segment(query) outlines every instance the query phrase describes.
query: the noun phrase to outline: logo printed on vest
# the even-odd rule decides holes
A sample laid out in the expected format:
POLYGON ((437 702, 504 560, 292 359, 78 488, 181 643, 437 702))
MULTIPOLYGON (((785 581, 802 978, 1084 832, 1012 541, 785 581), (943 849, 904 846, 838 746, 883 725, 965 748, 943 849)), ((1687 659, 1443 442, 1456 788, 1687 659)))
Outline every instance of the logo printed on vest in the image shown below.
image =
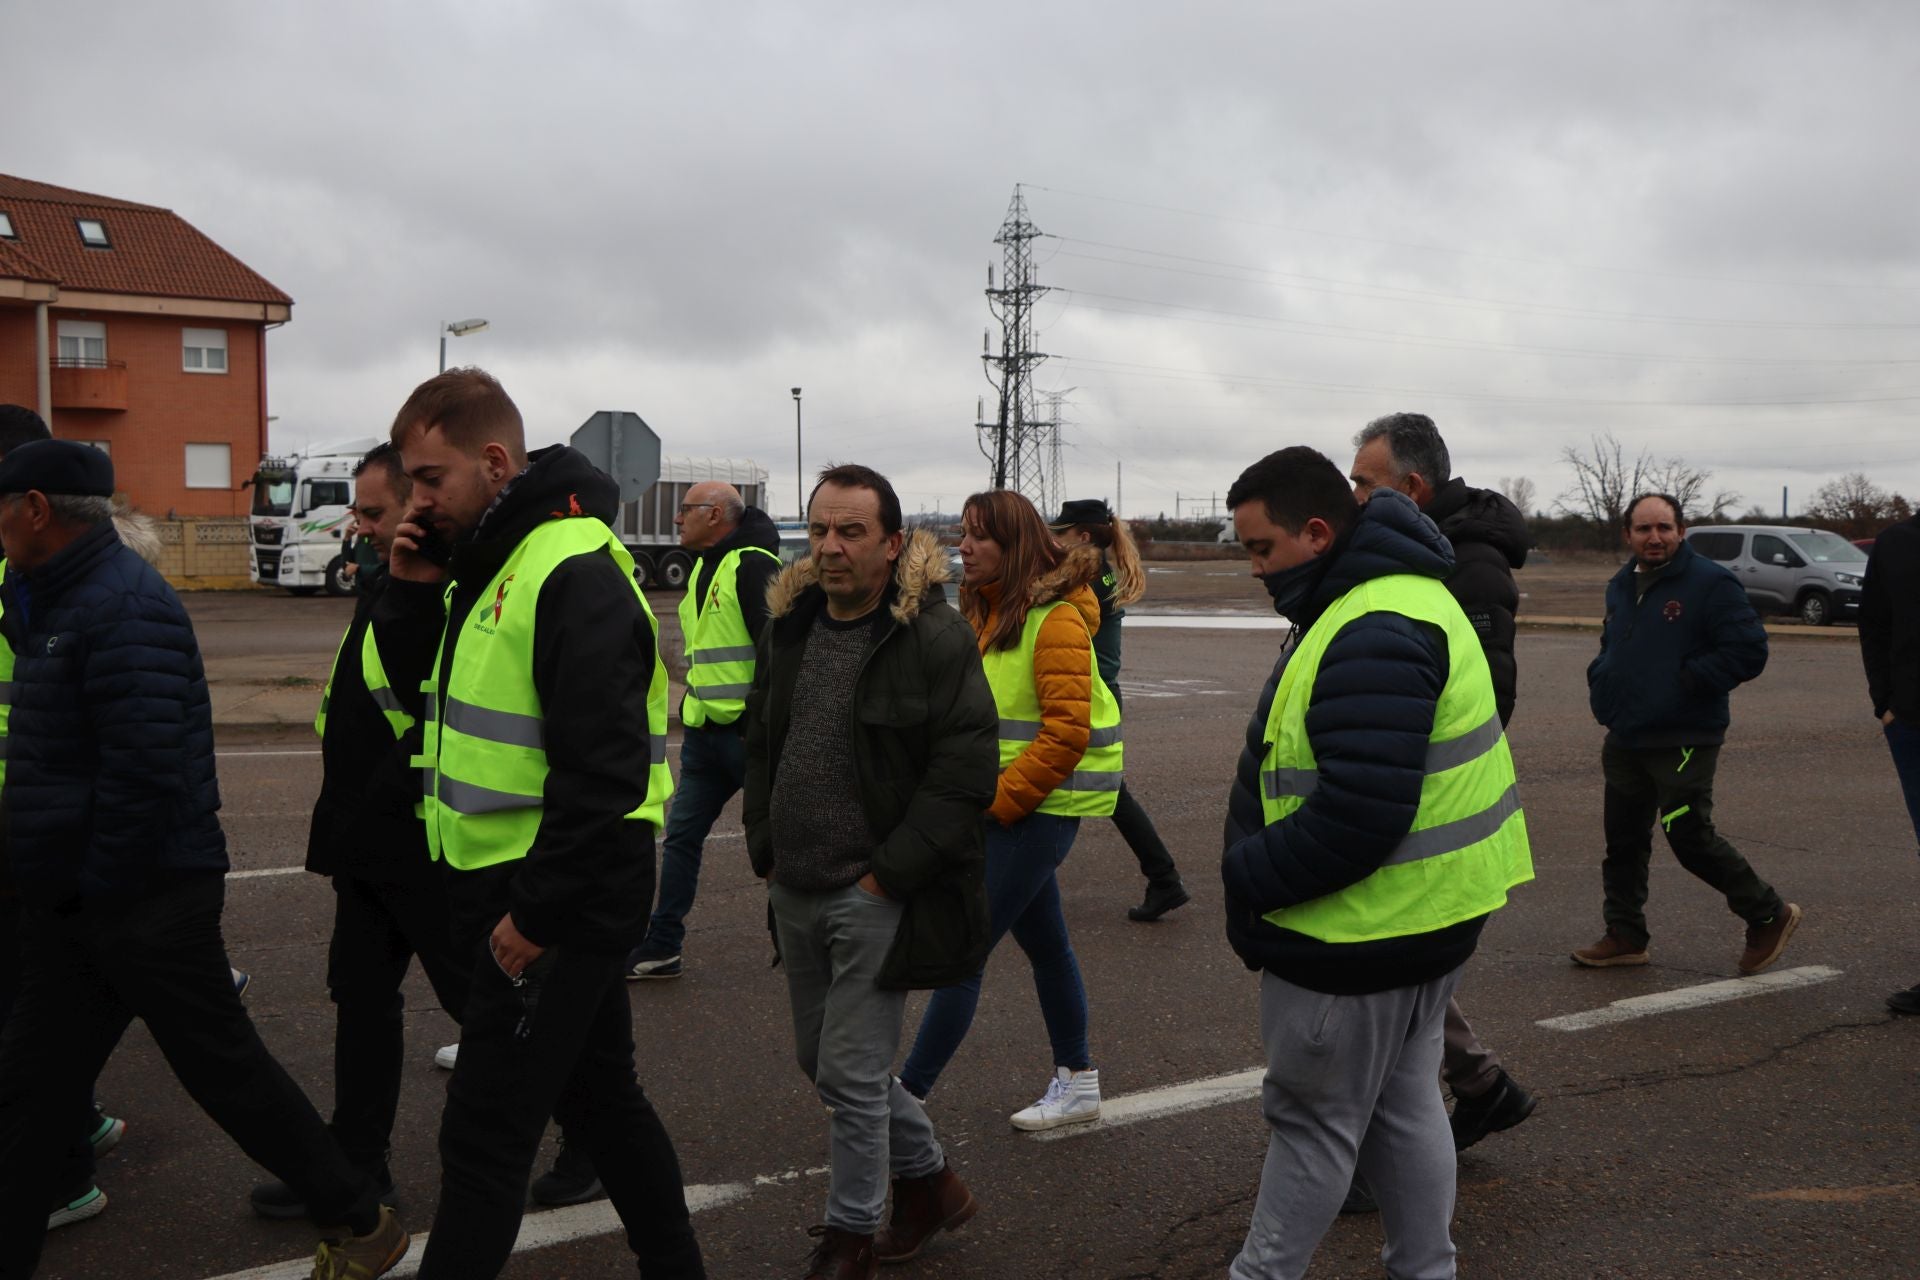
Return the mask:
POLYGON ((1678 599, 1672 599, 1667 601, 1663 607, 1663 614, 1666 621, 1670 623, 1678 621, 1683 614, 1683 603, 1678 599))
POLYGON ((508 574, 506 578, 501 582, 496 592, 496 597, 492 607, 493 618, 496 626, 498 625, 510 585, 514 578, 515 574, 508 574))

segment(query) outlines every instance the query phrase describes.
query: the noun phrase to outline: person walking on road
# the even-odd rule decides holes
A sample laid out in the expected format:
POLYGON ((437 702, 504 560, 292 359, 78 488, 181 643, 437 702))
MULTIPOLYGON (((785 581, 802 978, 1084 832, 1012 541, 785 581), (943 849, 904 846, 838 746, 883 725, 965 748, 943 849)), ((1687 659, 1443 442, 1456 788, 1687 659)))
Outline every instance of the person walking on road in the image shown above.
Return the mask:
MULTIPOLYGON (((433 617, 386 619, 375 625, 373 614, 388 585, 385 564, 412 489, 395 447, 382 442, 356 465, 353 512, 359 540, 377 559, 357 574, 356 610, 339 647, 314 725, 321 742, 323 779, 310 824, 306 870, 331 878, 335 906, 326 981, 335 1010, 333 1131, 355 1166, 371 1175, 387 1204, 396 1201, 387 1159, 401 1091, 404 1042, 402 983, 416 955, 441 1007, 458 1021, 465 1007, 469 973, 454 948, 443 877, 429 858, 424 829, 415 811, 419 798, 418 771, 408 762, 420 750, 421 690, 439 640, 439 622, 433 617)), ((309 1207, 292 1186, 274 1181, 255 1188, 249 1199, 256 1213, 275 1219, 308 1216, 309 1207)))
MULTIPOLYGON (((1093 586, 1100 608, 1100 622, 1092 641, 1099 673, 1120 706, 1122 698, 1119 676, 1122 654, 1122 625, 1126 606, 1137 602, 1145 593, 1146 582, 1135 545, 1125 522, 1114 515, 1102 499, 1067 500, 1050 528, 1065 547, 1091 545, 1100 551, 1101 561, 1093 586)), ((1148 815, 1123 779, 1111 820, 1132 852, 1147 883, 1143 902, 1127 910, 1130 921, 1152 923, 1191 901, 1171 854, 1148 815)))
MULTIPOLYGON (((1056 872, 1071 849, 1082 816, 1111 817, 1123 779, 1120 707, 1098 671, 1091 642, 1100 611, 1092 586, 1101 559, 1093 547, 1062 548, 1026 497, 1003 490, 970 495, 963 507, 961 610, 973 626, 998 713, 1000 773, 985 820, 986 884, 993 946, 1010 931, 1028 957, 1052 1051, 1053 1077, 1040 1099, 1009 1117, 1015 1128, 1031 1131, 1096 1120, 1100 1109, 1099 1073, 1091 1063, 1085 988, 1063 914, 1056 872)), ((900 1077, 908 1090, 924 1100, 970 1029, 980 997, 981 970, 932 996, 900 1077)))
MULTIPOLYGON (((1355 436, 1356 454, 1350 474, 1356 499, 1364 504, 1375 490, 1390 489, 1406 494, 1451 543, 1456 561, 1443 582, 1465 613, 1486 656, 1502 728, 1509 724, 1516 700, 1517 664, 1514 651, 1519 593, 1513 574, 1526 563, 1529 539, 1524 513, 1497 491, 1471 488, 1451 473, 1450 452, 1432 420, 1423 414, 1397 413, 1373 420, 1355 436)), ((1445 1017, 1441 1077, 1456 1099, 1450 1119, 1456 1150, 1463 1151, 1490 1134, 1514 1127, 1531 1115, 1538 1101, 1503 1069, 1498 1055, 1481 1043, 1454 997, 1449 999, 1445 1017)), ((1369 1208, 1363 1189, 1355 1209, 1369 1208)))
POLYGON ((694 904, 704 842, 726 804, 745 784, 745 750, 740 723, 745 697, 755 672, 755 642, 767 619, 766 591, 780 565, 778 531, 763 510, 747 506, 736 488, 723 482, 707 481, 691 486, 675 517, 682 547, 698 554, 678 611, 687 671, 680 715, 683 731, 677 786, 667 820, 660 874, 659 898, 643 940, 627 958, 629 979, 672 979, 683 973, 684 920, 694 904))
POLYGON ((1592 712, 1608 731, 1603 747, 1605 860, 1602 869, 1606 931, 1596 943, 1571 953, 1576 964, 1593 968, 1647 964, 1649 935, 1645 914, 1653 823, 1658 821, 1679 864, 1725 896, 1730 909, 1747 923, 1745 945, 1737 963, 1742 976, 1758 973, 1777 961, 1802 919, 1801 908, 1784 900, 1713 826, 1712 783, 1730 717, 1729 696, 1734 688, 1761 675, 1769 655, 1766 634, 1740 582, 1724 568, 1700 555, 1686 541, 1680 503, 1665 494, 1642 494, 1629 503, 1624 535, 1632 557, 1608 583, 1600 649, 1587 671, 1592 712))
POLYGON ((410 511, 391 544, 391 581, 374 618, 445 618, 426 705, 421 763, 428 852, 446 865, 455 937, 471 973, 460 1046, 440 1130, 442 1177, 439 1211, 418 1273, 427 1280, 489 1280, 505 1267, 521 1223, 528 1176, 550 1113, 593 1163, 647 1277, 704 1276, 674 1145, 635 1077, 633 1028, 623 976, 624 959, 653 899, 654 839, 672 783, 666 764, 666 679, 654 619, 634 578, 632 558, 608 526, 619 505, 616 485, 566 445, 527 453, 520 413, 499 383, 479 369, 453 369, 420 385, 397 414, 391 435, 413 484, 410 511))
POLYGON ((7 858, 21 901, 21 990, 0 1039, 0 1273, 9 1280, 35 1273, 47 1224, 48 1171, 71 1136, 73 1081, 93 1081, 133 1017, 141 1018, 189 1095, 258 1163, 294 1188, 319 1222, 337 1225, 315 1255, 316 1280, 384 1275, 406 1254, 409 1238, 367 1174, 353 1165, 299 1088, 262 1043, 234 987, 220 929, 228 858, 220 824, 209 694, 197 643, 184 608, 157 571, 120 540, 113 523, 114 468, 105 453, 76 442, 49 440, 14 448, 0 464, 0 539, 8 558, 3 621, 16 659, 7 740, 7 858))
POLYGON ((1268 1063, 1261 1096, 1271 1135, 1250 1229, 1229 1274, 1237 1280, 1291 1280, 1302 1275, 1357 1172, 1365 1176, 1383 1210, 1385 1272, 1398 1280, 1434 1280, 1455 1275, 1450 1229, 1457 1162, 1436 1075, 1441 1062, 1443 1010, 1488 918, 1532 872, 1526 829, 1485 653, 1465 614, 1442 583, 1453 566, 1448 542, 1403 494, 1383 490, 1359 507, 1337 466, 1311 448, 1292 447, 1267 456, 1243 471, 1227 495, 1239 541, 1292 631, 1249 721, 1229 800, 1222 867, 1229 939, 1243 962, 1261 973, 1260 1022, 1268 1063))
MULTIPOLYGON (((1858 626, 1861 650, 1874 713, 1881 722, 1916 837, 1920 841, 1920 517, 1914 517, 1883 530, 1875 539, 1866 568, 1858 626)), ((1920 983, 1888 996, 1886 1004, 1895 1013, 1920 1015, 1920 983)))
POLYGON ((887 479, 865 467, 845 464, 822 472, 808 506, 810 557, 786 568, 774 584, 746 711, 746 830, 753 870, 768 881, 773 927, 787 977, 799 1064, 830 1111, 830 1178, 825 1218, 805 1275, 812 1280, 863 1280, 880 1264, 909 1260, 937 1231, 956 1229, 976 1213, 975 1198, 949 1164, 922 1103, 892 1075, 909 989, 940 986, 976 974, 988 947, 980 812, 994 797, 998 717, 971 631, 945 598, 945 555, 930 533, 903 534, 899 501, 887 479), (881 1226, 890 1171, 894 1212, 881 1226))

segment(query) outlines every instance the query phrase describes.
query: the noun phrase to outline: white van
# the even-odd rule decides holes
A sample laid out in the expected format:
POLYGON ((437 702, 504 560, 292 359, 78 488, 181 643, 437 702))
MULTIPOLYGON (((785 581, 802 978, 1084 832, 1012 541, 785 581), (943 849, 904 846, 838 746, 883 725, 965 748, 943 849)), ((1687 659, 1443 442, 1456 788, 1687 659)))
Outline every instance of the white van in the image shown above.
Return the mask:
POLYGON ((1742 583, 1758 612, 1796 615, 1805 625, 1825 626, 1837 619, 1857 617, 1867 554, 1834 532, 1803 527, 1738 525, 1689 528, 1686 539, 1696 552, 1728 568, 1742 583))

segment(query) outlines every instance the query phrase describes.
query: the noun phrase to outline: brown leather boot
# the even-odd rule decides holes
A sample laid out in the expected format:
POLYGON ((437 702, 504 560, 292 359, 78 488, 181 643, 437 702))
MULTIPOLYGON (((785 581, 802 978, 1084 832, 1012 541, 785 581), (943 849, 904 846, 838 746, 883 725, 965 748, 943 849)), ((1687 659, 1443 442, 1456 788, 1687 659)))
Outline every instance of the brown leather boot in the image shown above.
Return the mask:
POLYGON ((1575 963, 1585 967, 1607 967, 1645 965, 1650 961, 1646 944, 1636 946, 1618 935, 1610 926, 1608 930, 1594 945, 1574 951, 1570 956, 1575 963))
POLYGON ((1746 933, 1746 944, 1738 965, 1738 972, 1743 975, 1757 974, 1771 965, 1777 960, 1800 923, 1803 913, 1796 904, 1789 903, 1765 924, 1749 926, 1746 933))
POLYGON ((890 1221, 876 1239, 873 1252, 878 1262, 885 1264, 904 1262, 914 1257, 931 1237, 941 1230, 956 1230, 974 1216, 978 1208, 977 1201, 959 1176, 944 1164, 937 1173, 920 1178, 895 1178, 892 1183, 894 1203, 890 1221))
POLYGON ((809 1259, 805 1280, 872 1280, 877 1271, 872 1235, 849 1232, 829 1225, 819 1225, 809 1229, 808 1235, 820 1239, 809 1259))

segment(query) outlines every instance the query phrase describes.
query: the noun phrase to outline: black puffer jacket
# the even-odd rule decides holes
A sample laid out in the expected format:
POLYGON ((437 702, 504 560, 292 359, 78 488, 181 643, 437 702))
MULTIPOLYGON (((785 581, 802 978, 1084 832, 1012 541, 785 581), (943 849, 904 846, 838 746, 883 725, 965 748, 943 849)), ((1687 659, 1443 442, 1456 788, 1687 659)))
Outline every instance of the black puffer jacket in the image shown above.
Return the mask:
MULTIPOLYGON (((1320 781, 1299 809, 1270 826, 1263 819, 1259 771, 1266 749, 1266 725, 1292 642, 1264 688, 1249 724, 1230 798, 1222 872, 1226 890, 1229 940, 1245 963, 1310 989, 1337 994, 1364 994, 1427 982, 1463 964, 1475 947, 1485 916, 1431 932, 1360 943, 1328 943, 1267 923, 1264 914, 1340 891, 1372 874, 1407 834, 1416 818, 1437 702, 1448 677, 1449 656, 1444 633, 1402 615, 1382 612, 1355 618, 1336 635, 1322 657, 1305 723, 1320 781)), ((1327 608, 1350 589, 1381 576, 1412 573, 1443 580, 1453 566, 1447 542, 1404 495, 1381 490, 1363 507, 1359 522, 1321 557, 1320 577, 1295 621, 1295 638, 1306 636, 1327 608)))
POLYGON ((182 875, 224 873, 229 865, 221 827, 208 687, 191 621, 168 583, 106 524, 92 529, 31 573, 8 566, 1 620, 16 654, 5 785, 9 856, 14 883, 25 901, 63 909, 106 898, 137 898, 182 875))
MULTIPOLYGON (((539 946, 568 945, 601 952, 624 952, 641 939, 651 907, 654 881, 653 831, 646 823, 624 820, 645 798, 651 753, 646 699, 655 656, 654 636, 628 578, 609 554, 589 552, 565 560, 543 581, 538 596, 532 677, 548 729, 545 746, 548 767, 541 823, 526 858, 447 876, 457 929, 463 940, 491 927, 509 909, 520 933, 539 946)), ((438 659, 441 687, 478 596, 526 534, 547 520, 589 516, 611 523, 618 511, 618 487, 574 449, 557 445, 538 451, 472 535, 455 545, 446 640, 438 659)), ((442 587, 394 580, 374 612, 375 621, 438 616, 442 587)))
POLYGON ((1891 710, 1902 723, 1920 728, 1920 516, 1882 530, 1874 542, 1865 572, 1858 625, 1860 642, 1874 714, 1878 717, 1891 710))
POLYGON ((1529 537, 1524 514, 1499 492, 1468 487, 1457 476, 1442 486, 1423 511, 1453 545, 1455 564, 1445 582, 1479 637, 1491 671, 1498 710, 1503 725, 1510 720, 1516 697, 1517 669, 1514 651, 1519 594, 1513 573, 1527 561, 1529 537))
POLYGON ((419 771, 408 763, 421 750, 422 679, 430 673, 440 634, 440 619, 434 614, 373 622, 373 613, 391 580, 378 561, 358 573, 356 611, 337 655, 329 688, 326 729, 322 740, 323 780, 310 825, 306 869, 319 875, 349 875, 389 882, 425 880, 436 871, 429 860, 424 828, 415 811, 419 794, 419 771), (373 626, 381 664, 392 691, 417 722, 404 737, 398 737, 368 691, 362 661, 364 635, 373 626))
MULTIPOLYGON (((905 901, 905 911, 878 981, 883 988, 916 989, 948 985, 977 974, 986 957, 990 927, 984 885, 983 812, 994 798, 998 773, 998 712, 970 626, 945 599, 946 555, 931 535, 916 531, 903 548, 893 582, 874 616, 871 642, 853 698, 852 747, 869 828, 878 838, 871 870, 888 896, 905 901)), ((785 569, 768 597, 773 620, 760 637, 755 678, 745 712, 748 758, 744 810, 749 855, 757 875, 770 875, 775 859, 769 803, 778 769, 806 765, 782 760, 791 703, 808 634, 826 601, 807 559, 785 569)))

